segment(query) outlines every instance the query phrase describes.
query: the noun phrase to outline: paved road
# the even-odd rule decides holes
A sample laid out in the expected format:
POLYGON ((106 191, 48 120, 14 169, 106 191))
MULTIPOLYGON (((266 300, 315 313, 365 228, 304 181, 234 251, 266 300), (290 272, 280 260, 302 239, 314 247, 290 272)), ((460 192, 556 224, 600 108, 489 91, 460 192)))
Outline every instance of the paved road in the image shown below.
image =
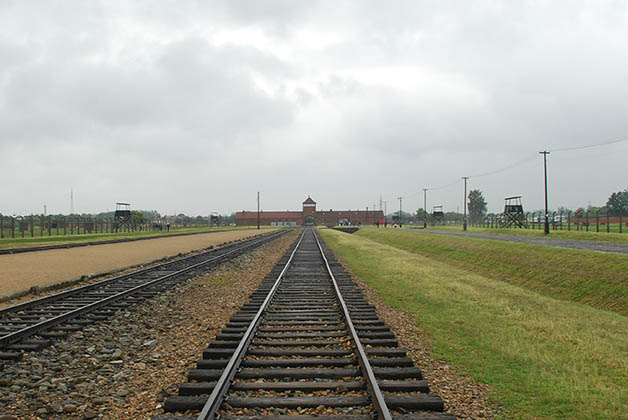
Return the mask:
POLYGON ((403 228, 402 230, 415 232, 466 237, 512 242, 526 243, 557 248, 562 248, 601 252, 623 254, 628 254, 628 243, 619 243, 588 241, 574 240, 551 238, 544 238, 509 235, 493 234, 469 232, 459 232, 403 228))

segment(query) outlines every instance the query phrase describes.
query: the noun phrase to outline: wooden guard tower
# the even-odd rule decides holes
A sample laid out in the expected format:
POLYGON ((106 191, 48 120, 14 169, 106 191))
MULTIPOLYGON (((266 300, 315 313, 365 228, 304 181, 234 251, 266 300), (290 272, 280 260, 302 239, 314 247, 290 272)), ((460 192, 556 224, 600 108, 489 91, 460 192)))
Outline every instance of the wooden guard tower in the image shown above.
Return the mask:
POLYGON ((114 214, 113 227, 116 231, 125 227, 126 226, 129 231, 133 229, 132 222, 130 204, 118 202, 116 205, 116 210, 114 214))
POLYGON ((521 196, 514 196, 505 198, 505 204, 502 222, 501 223, 501 227, 507 228, 511 227, 522 228, 527 228, 527 222, 523 208, 521 196))
POLYGON ((433 209, 432 218, 434 226, 435 225, 442 225, 444 217, 443 206, 441 205, 438 206, 434 206, 433 209))

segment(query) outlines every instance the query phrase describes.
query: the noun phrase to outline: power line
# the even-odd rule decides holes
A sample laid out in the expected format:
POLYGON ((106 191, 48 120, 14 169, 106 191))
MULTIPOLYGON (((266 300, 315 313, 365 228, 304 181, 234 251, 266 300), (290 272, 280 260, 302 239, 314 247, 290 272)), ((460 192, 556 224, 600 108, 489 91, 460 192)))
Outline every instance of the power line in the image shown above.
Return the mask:
POLYGON ((552 152, 566 151, 579 150, 603 146, 619 143, 628 141, 628 139, 622 139, 620 140, 615 140, 602 143, 580 146, 570 147, 566 148, 550 149, 547 151, 552 152))
POLYGON ((458 182, 457 180, 453 182, 445 185, 444 186, 434 187, 426 188, 432 191, 433 190, 441 190, 458 184, 458 182))
MULTIPOLYGON (((478 174, 467 177, 462 177, 467 179, 484 177, 497 174, 514 168, 534 160, 535 160, 538 155, 534 154, 526 157, 509 165, 496 170, 478 174)), ((604 146, 625 142, 628 142, 628 139, 621 139, 601 143, 579 146, 565 148, 549 149, 545 150, 548 152, 558 152, 579 150, 604 146)), ((430 190, 441 190, 457 185, 458 181, 457 180, 443 186, 427 188, 430 190)), ((407 195, 414 196, 417 192, 406 194, 407 195)), ((420 192, 418 192, 419 198, 420 196, 420 192)))
POLYGON ((533 160, 536 159, 536 155, 530 155, 530 156, 524 159, 515 162, 505 167, 492 171, 484 173, 471 176, 467 177, 470 178, 477 178, 496 174, 513 168, 533 160))

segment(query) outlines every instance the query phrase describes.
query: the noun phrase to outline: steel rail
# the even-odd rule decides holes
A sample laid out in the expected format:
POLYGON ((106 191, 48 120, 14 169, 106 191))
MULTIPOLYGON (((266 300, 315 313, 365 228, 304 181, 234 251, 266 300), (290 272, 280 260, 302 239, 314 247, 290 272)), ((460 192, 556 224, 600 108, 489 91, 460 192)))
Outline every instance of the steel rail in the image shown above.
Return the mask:
POLYGON ((332 281, 336 295, 340 303, 346 323, 356 347, 358 356, 358 361, 370 395, 373 403, 378 413, 379 420, 393 420, 383 395, 376 378, 365 351, 362 345, 353 323, 347 306, 343 298, 337 282, 326 257, 319 240, 318 235, 314 232, 315 239, 324 261, 329 275, 332 281))
MULTIPOLYGON (((82 286, 46 296, 41 298, 18 304, 8 307, 0 309, 0 317, 10 313, 20 311, 38 305, 74 295, 89 290, 97 288, 104 285, 152 271, 156 269, 202 256, 207 254, 219 252, 225 248, 223 247, 204 251, 200 253, 191 255, 141 269, 117 276, 105 279, 82 286)), ((279 234, 276 232, 269 233, 246 240, 245 244, 258 243, 258 239, 262 241, 279 234)))
POLYGON ((231 250, 225 253, 200 262, 137 286, 127 290, 108 297, 54 317, 48 319, 41 322, 6 335, 0 337, 0 348, 7 346, 26 337, 30 336, 83 314, 91 312, 95 309, 106 305, 131 295, 140 290, 144 289, 202 266, 224 258, 232 254, 269 239, 269 236, 265 236, 261 241, 248 242, 243 246, 231 250))
POLYGON ((222 404, 232 383, 236 374, 239 369, 245 354, 260 324, 263 315, 281 283, 281 280, 292 262, 293 258, 301 243, 304 237, 306 230, 304 230, 289 258, 250 324, 239 343, 223 372, 217 382, 211 394, 196 420, 208 420, 217 418, 217 412, 222 404))

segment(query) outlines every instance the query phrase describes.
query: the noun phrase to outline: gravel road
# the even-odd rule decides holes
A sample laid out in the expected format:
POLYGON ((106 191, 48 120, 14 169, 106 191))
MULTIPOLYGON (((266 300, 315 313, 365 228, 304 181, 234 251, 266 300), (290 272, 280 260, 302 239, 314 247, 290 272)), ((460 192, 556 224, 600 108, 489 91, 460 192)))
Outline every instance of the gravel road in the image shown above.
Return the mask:
MULTIPOLYGON (((185 236, 168 237, 132 242, 99 245, 76 248, 49 250, 31 253, 0 255, 0 270, 3 280, 0 284, 0 296, 27 290, 34 286, 43 286, 65 281, 83 276, 120 269, 133 265, 140 264, 170 256, 189 252, 256 235, 260 231, 241 230, 185 236)), ((272 231, 264 229, 263 234, 272 231)))
POLYGON ((470 232, 458 232, 404 228, 400 230, 415 232, 444 235, 452 236, 465 237, 511 242, 525 243, 550 247, 602 252, 622 254, 628 254, 628 244, 624 243, 599 242, 593 241, 569 240, 565 239, 529 237, 513 235, 490 234, 470 232))

